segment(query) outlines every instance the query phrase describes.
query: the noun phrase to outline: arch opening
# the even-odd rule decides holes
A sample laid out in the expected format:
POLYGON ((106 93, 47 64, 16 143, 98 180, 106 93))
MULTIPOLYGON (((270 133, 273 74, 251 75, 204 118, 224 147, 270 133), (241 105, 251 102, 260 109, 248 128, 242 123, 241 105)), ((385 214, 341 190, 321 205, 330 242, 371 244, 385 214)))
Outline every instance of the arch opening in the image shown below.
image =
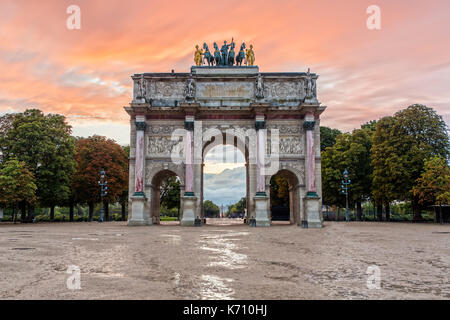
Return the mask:
POLYGON ((221 140, 214 137, 204 145, 203 152, 202 177, 202 197, 201 201, 202 205, 202 209, 201 213, 205 224, 226 225, 242 223, 246 222, 248 197, 248 152, 245 145, 241 144, 237 137, 229 141, 221 140))
POLYGON ((179 224, 181 219, 181 204, 182 186, 180 177, 174 172, 170 170, 161 170, 153 178, 151 183, 152 193, 152 208, 150 208, 150 217, 154 224, 169 225, 179 224))
POLYGON ((291 171, 286 169, 282 169, 272 176, 270 180, 270 209, 272 224, 295 224, 300 222, 300 206, 298 192, 299 194, 299 181, 296 175, 291 171))

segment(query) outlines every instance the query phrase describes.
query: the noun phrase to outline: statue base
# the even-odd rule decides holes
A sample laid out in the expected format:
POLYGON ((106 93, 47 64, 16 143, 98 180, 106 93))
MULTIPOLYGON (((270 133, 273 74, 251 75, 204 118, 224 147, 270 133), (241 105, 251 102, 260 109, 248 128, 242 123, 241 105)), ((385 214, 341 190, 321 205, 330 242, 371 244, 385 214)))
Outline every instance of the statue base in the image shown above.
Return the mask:
POLYGON ((271 221, 269 217, 269 197, 264 195, 258 195, 254 197, 255 205, 255 211, 256 217, 255 216, 256 223, 255 221, 255 226, 260 227, 269 227, 271 223, 271 221))
POLYGON ((183 201, 182 208, 182 218, 180 222, 180 225, 185 226, 195 226, 196 218, 198 217, 195 217, 195 212, 197 197, 189 195, 185 195, 181 197, 182 203, 183 201))
POLYGON ((148 216, 145 211, 146 204, 146 200, 145 196, 141 195, 136 195, 138 196, 132 196, 131 198, 132 214, 129 220, 128 221, 128 226, 144 226, 151 225, 152 223, 153 222, 149 220, 148 216))
POLYGON ((321 206, 320 197, 314 197, 308 196, 304 198, 305 204, 305 208, 307 220, 306 223, 302 222, 302 227, 311 228, 321 228, 322 226, 322 221, 321 206))

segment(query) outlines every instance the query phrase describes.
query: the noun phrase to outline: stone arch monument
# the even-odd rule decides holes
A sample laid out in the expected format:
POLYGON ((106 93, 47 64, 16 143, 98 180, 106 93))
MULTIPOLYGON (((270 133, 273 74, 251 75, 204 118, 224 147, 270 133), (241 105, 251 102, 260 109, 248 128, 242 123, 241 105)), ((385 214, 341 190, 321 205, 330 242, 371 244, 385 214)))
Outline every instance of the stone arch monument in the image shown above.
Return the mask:
POLYGON ((318 75, 309 72, 260 73, 258 66, 193 66, 190 73, 146 73, 133 75, 134 86, 132 103, 124 109, 130 116, 131 135, 130 140, 129 225, 150 225, 159 223, 158 183, 164 175, 177 175, 181 182, 180 225, 193 225, 196 218, 203 219, 203 162, 206 152, 215 145, 224 144, 234 145, 245 154, 247 178, 247 222, 255 218, 257 226, 269 226, 271 222, 270 213, 270 178, 275 174, 281 174, 289 180, 291 200, 291 222, 306 227, 322 227, 321 197, 320 127, 320 114, 326 109, 317 101, 316 83, 318 75))

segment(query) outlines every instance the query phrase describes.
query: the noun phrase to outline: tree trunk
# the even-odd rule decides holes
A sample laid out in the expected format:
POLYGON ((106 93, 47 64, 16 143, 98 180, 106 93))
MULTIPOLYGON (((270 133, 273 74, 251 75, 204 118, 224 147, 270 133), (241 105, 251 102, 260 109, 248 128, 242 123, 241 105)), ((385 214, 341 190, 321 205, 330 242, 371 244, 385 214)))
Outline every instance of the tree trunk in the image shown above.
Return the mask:
POLYGON ((104 221, 109 221, 109 205, 107 201, 105 201, 103 202, 104 212, 104 221))
POLYGON ((13 206, 13 211, 12 215, 13 213, 13 219, 15 225, 17 222, 17 214, 16 207, 16 203, 14 203, 13 206))
POLYGON ((361 201, 357 201, 356 206, 357 204, 356 220, 357 221, 361 221, 362 213, 362 208, 361 201))
POLYGON ((72 222, 74 221, 74 204, 73 200, 70 200, 69 207, 69 221, 72 222))
POLYGON ((93 221, 94 204, 95 203, 90 202, 89 204, 88 202, 89 210, 89 216, 88 221, 91 222, 93 221))
POLYGON ((28 222, 32 222, 33 221, 35 208, 34 205, 29 204, 28 207, 27 220, 28 222))
POLYGON ((421 214, 422 210, 420 206, 416 200, 415 198, 412 202, 413 212, 414 216, 413 217, 413 221, 423 221, 423 218, 421 214))
POLYGON ((26 203, 25 201, 21 201, 20 203, 21 217, 21 223, 25 223, 26 221, 26 203))
POLYGON ((55 207, 53 204, 50 208, 50 221, 53 222, 54 222, 55 207))
POLYGON ((121 205, 121 211, 122 217, 122 221, 126 221, 126 206, 125 202, 122 202, 121 205))
POLYGON ((385 204, 385 209, 386 221, 388 221, 389 223, 390 219, 390 204, 391 203, 387 202, 385 204))
POLYGON ((377 213, 378 221, 382 221, 382 204, 377 204, 377 213))

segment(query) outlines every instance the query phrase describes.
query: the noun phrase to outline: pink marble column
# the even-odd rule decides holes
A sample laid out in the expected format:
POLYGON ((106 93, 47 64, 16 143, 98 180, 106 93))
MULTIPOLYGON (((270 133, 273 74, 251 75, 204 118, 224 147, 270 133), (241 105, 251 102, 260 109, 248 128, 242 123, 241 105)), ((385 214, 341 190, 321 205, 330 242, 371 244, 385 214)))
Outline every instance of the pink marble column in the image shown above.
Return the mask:
POLYGON ((194 196, 193 188, 194 182, 194 177, 193 170, 194 172, 193 163, 193 140, 194 120, 192 116, 187 116, 185 123, 186 134, 185 157, 185 186, 185 196, 194 196))
POLYGON ((135 189, 134 196, 144 196, 144 182, 143 184, 144 178, 144 137, 146 125, 145 116, 138 115, 140 116, 136 116, 136 140, 135 163, 135 189))
POLYGON ((306 132, 306 147, 307 181, 307 196, 312 197, 318 197, 317 193, 315 177, 315 154, 314 135, 315 125, 314 114, 310 113, 306 115, 304 123, 304 128, 306 132))
POLYGON ((264 133, 265 125, 265 121, 264 116, 257 116, 256 119, 257 141, 257 195, 266 195, 265 188, 265 166, 264 162, 265 150, 265 137, 264 133))

